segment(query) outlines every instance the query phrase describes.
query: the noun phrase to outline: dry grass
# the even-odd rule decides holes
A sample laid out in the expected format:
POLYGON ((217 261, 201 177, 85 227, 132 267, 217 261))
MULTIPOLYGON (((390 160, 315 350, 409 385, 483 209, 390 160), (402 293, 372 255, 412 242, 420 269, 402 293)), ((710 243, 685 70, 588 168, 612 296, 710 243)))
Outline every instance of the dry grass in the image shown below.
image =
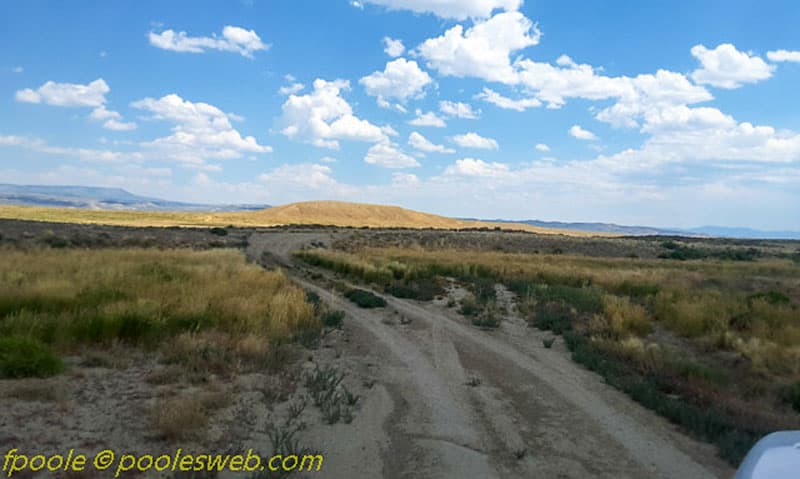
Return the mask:
POLYGON ((202 434, 208 424, 208 410, 202 399, 193 395, 186 395, 172 398, 159 399, 149 412, 151 427, 157 432, 159 436, 168 441, 185 440, 202 434))
MULTIPOLYGON (((43 250, 3 250, 0 265, 0 338, 15 338, 12 344, 27 347, 52 355, 51 351, 82 355, 84 366, 118 367, 124 348, 161 349, 164 361, 181 366, 190 382, 203 381, 211 374, 225 375, 245 370, 280 369, 287 359, 282 344, 320 333, 321 322, 303 290, 295 285, 280 271, 266 271, 247 262, 239 250, 147 250, 139 249, 43 250)), ((25 366, 34 361, 23 352, 4 359, 8 375, 52 376, 50 369, 40 371, 25 366)))
POLYGON ((319 327, 312 305, 305 301, 305 293, 280 272, 269 272, 246 262, 242 252, 231 250, 202 251, 125 249, 119 250, 44 250, 34 251, 3 250, 3 261, 0 266, 0 331, 33 336, 48 342, 103 341, 116 339, 137 341, 181 331, 194 332, 210 328, 238 337, 252 335, 271 340, 285 339, 300 331, 319 327))
POLYGON ((457 229, 483 228, 517 230, 548 234, 561 234, 571 236, 613 236, 568 230, 542 228, 524 224, 465 221, 405 209, 401 207, 330 201, 313 201, 285 205, 254 212, 208 213, 116 211, 14 206, 0 206, 0 218, 25 220, 87 224, 98 224, 142 227, 146 226, 163 227, 173 226, 196 227, 223 227, 227 225, 242 227, 263 227, 287 225, 324 225, 344 227, 457 229))
POLYGON ((771 259, 749 262, 706 260, 680 262, 626 258, 596 258, 584 256, 525 254, 448 249, 367 248, 355 253, 317 251, 310 253, 328 264, 321 265, 369 282, 383 284, 397 278, 416 278, 434 273, 462 277, 489 275, 503 282, 520 281, 534 283, 592 286, 606 292, 603 298, 603 316, 590 320, 594 327, 621 341, 632 336, 645 336, 656 327, 664 328, 684 337, 694 339, 704 347, 712 346, 738 352, 759 370, 790 378, 800 373, 800 313, 796 304, 770 302, 753 294, 776 290, 795 300, 800 301, 800 265, 788 260, 771 259))

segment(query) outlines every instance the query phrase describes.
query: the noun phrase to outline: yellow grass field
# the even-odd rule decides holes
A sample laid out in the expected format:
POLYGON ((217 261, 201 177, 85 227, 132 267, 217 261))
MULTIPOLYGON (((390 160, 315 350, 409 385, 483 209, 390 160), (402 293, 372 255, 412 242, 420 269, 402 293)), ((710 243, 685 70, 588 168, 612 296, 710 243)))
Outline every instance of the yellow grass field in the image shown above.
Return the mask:
POLYGON ((312 201, 285 205, 258 211, 213 213, 119 211, 17 206, 0 206, 0 219, 12 219, 37 221, 143 227, 223 227, 229 225, 240 227, 266 227, 288 225, 319 225, 349 227, 431 229, 442 229, 499 228, 509 230, 519 230, 544 234, 561 234, 569 236, 612 236, 605 234, 543 228, 517 223, 499 223, 459 220, 405 209, 400 207, 331 201, 312 201))

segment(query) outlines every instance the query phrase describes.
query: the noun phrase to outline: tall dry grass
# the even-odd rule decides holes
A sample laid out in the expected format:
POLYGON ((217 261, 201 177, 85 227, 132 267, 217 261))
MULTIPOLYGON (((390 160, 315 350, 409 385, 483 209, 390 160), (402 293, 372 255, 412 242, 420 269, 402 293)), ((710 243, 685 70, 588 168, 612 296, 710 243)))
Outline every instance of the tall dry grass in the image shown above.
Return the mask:
POLYGON ((2 250, 0 266, 0 334, 32 337, 65 349, 89 342, 157 342, 166 337, 212 330, 237 338, 260 338, 265 341, 281 341, 320 327, 312 305, 306 301, 305 293, 280 272, 268 272, 246 262, 242 253, 234 250, 215 250, 211 251, 126 249, 90 250, 55 250, 44 249, 30 251, 2 250))

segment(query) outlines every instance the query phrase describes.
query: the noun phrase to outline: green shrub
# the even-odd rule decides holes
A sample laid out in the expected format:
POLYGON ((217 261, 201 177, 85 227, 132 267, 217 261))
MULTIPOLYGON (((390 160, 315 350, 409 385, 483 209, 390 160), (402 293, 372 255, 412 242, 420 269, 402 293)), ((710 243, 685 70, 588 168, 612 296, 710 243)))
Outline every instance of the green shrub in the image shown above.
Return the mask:
POLYGON ((47 377, 57 374, 63 370, 63 363, 58 357, 54 355, 46 345, 32 338, 13 336, 0 339, 0 378, 47 377))
POLYGON ((407 299, 413 299, 423 301, 430 301, 443 292, 437 281, 433 278, 420 278, 412 282, 396 282, 386 287, 385 292, 395 297, 407 299))
POLYGON ((752 304, 754 300, 761 299, 765 300, 767 303, 775 305, 778 304, 790 304, 791 302, 790 298, 784 294, 780 292, 774 291, 768 291, 750 295, 747 299, 749 304, 752 304))
POLYGON ((229 234, 228 233, 227 229, 218 227, 215 227, 210 229, 210 233, 217 236, 226 236, 229 234))
POLYGON ((534 315, 529 324, 543 330, 549 330, 556 334, 561 334, 572 329, 572 323, 576 316, 575 311, 562 302, 550 301, 552 302, 541 303, 537 304, 534 310, 534 315))
POLYGON ((629 280, 624 280, 624 281, 611 290, 618 294, 626 295, 632 298, 641 298, 657 294, 660 290, 660 287, 656 285, 635 283, 629 280))
POLYGON ((338 310, 333 311, 328 311, 322 315, 322 324, 326 327, 337 329, 341 328, 345 317, 345 312, 338 310))
POLYGON ((385 307, 387 304, 384 298, 376 295, 369 291, 354 288, 349 290, 344 293, 345 297, 360 307, 365 308, 372 308, 385 307))
POLYGON ((472 317, 476 316, 481 312, 481 308, 474 299, 465 299, 461 301, 461 306, 458 311, 461 315, 468 317, 472 317))
POLYGON ((643 375, 637 372, 621 358, 617 358, 601 350, 588 338, 574 331, 566 331, 564 335, 564 340, 575 361, 602 376, 607 383, 624 392, 637 402, 665 417, 672 422, 682 427, 696 437, 716 444, 719 448, 721 457, 733 465, 738 465, 747 452, 758 439, 769 431, 754 430, 747 427, 737 425, 736 419, 711 404, 697 404, 684 397, 674 394, 674 384, 669 376, 662 374, 653 374, 643 375))

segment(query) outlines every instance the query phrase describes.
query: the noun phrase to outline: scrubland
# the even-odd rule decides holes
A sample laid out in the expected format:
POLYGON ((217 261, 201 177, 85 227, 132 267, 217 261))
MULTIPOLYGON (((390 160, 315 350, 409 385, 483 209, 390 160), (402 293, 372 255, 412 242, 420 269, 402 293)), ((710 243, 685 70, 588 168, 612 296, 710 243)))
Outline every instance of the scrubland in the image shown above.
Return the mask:
POLYGON ((575 360, 602 375, 605 380, 698 437, 719 445, 722 456, 735 464, 755 441, 767 432, 800 427, 800 264, 795 257, 760 257, 751 250, 731 248, 719 255, 700 255, 702 259, 675 258, 670 252, 691 250, 666 243, 661 259, 617 258, 556 254, 522 254, 443 248, 361 248, 349 251, 307 250, 296 255, 309 264, 328 269, 398 297, 429 300, 444 293, 444 287, 454 279, 473 293, 458 304, 449 303, 475 325, 484 329, 502 328, 503 312, 498 308, 495 284, 502 284, 515 294, 516 311, 532 326, 562 335, 575 360))
POLYGON ((99 348, 132 347, 162 351, 167 359, 199 368, 201 363, 212 369, 229 369, 230 364, 266 365, 275 359, 276 345, 317 335, 321 327, 320 318, 303 290, 293 285, 283 273, 267 271, 246 262, 243 254, 235 250, 196 251, 192 250, 101 249, 91 250, 46 248, 29 250, 3 249, 0 268, 0 377, 50 376, 62 370, 60 355, 72 355, 99 348))

